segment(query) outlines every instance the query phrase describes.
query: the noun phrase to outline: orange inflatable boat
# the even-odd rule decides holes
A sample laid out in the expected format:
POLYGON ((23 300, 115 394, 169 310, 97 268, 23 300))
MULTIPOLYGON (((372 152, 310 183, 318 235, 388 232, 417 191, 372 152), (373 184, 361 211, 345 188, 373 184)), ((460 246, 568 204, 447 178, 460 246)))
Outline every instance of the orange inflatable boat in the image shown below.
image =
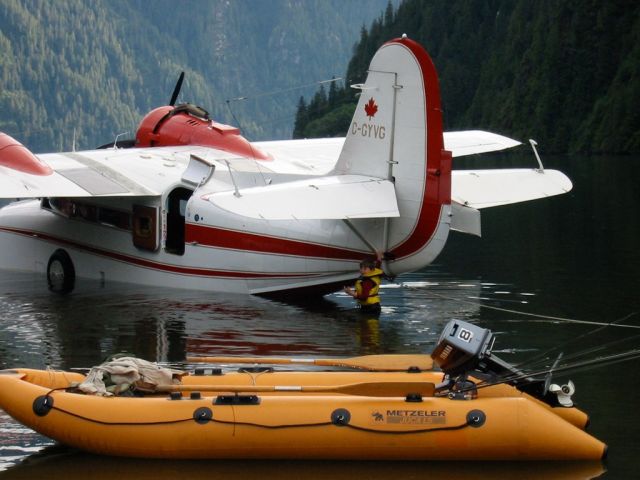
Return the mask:
MULTIPOLYGON (((305 363, 357 367, 357 371, 294 371, 252 366, 231 372, 209 367, 186 374, 171 372, 178 380, 156 383, 143 378, 125 386, 120 393, 87 394, 80 388, 96 375, 45 370, 17 369, 0 371, 0 407, 21 423, 64 444, 95 453, 134 457, 177 458, 213 458, 479 460, 557 460, 602 459, 607 446, 584 431, 588 417, 572 405, 568 388, 555 389, 525 375, 491 355, 492 332, 464 322, 453 321, 448 324, 431 356, 441 371, 427 369, 432 363, 427 355, 388 355, 326 360, 233 358, 236 363, 305 363)), ((220 362, 217 358, 194 358, 190 361, 220 362)))

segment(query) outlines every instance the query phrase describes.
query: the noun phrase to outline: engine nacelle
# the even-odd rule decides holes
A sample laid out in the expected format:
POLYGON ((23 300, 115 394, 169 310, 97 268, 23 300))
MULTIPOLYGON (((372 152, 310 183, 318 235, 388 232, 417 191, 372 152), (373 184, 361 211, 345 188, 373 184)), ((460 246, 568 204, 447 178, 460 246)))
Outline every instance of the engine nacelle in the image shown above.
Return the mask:
POLYGON ((0 165, 29 174, 43 176, 50 175, 54 172, 50 167, 41 161, 28 149, 21 143, 5 133, 0 133, 0 165))
POLYGON ((235 155, 258 160, 270 160, 269 156, 254 146, 241 135, 239 129, 231 126, 218 123, 210 119, 206 110, 191 104, 182 104, 174 107, 165 106, 154 109, 144 117, 137 130, 135 146, 141 148, 145 147, 191 145, 206 146, 226 151, 235 155))

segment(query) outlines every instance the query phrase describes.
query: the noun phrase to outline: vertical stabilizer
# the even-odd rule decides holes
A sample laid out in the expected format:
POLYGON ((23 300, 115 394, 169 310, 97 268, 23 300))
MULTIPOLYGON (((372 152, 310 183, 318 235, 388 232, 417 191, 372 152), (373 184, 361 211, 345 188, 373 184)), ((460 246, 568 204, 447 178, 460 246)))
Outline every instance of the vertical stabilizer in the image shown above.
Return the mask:
POLYGON ((374 56, 370 64, 366 83, 354 87, 361 89, 360 98, 335 170, 339 174, 353 174, 370 175, 394 181, 400 217, 387 219, 381 232, 374 232, 374 225, 362 221, 356 226, 367 237, 376 237, 376 242, 392 261, 387 264, 388 272, 397 273, 418 269, 430 263, 441 250, 447 238, 450 219, 451 173, 451 153, 444 150, 439 88, 435 68, 428 54, 418 43, 403 37, 384 44, 374 56))

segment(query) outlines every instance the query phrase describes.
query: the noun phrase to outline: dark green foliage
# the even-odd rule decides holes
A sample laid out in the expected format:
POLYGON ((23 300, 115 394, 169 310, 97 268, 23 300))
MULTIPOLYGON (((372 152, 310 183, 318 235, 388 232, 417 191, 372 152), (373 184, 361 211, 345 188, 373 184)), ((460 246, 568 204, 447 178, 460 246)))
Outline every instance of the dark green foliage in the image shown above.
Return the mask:
POLYGON ((355 110, 356 104, 349 103, 341 105, 322 116, 308 123, 305 128, 303 137, 308 138, 318 138, 335 136, 337 132, 345 132, 349 126, 355 110))
MULTIPOLYGON (((439 73, 445 126, 448 130, 483 128, 525 140, 535 137, 547 152, 639 153, 640 147, 640 2, 627 0, 541 0, 534 2, 527 0, 405 0, 395 12, 388 10, 367 29, 363 28, 348 66, 346 87, 336 93, 332 108, 341 108, 345 102, 356 103, 347 85, 364 80, 369 61, 379 46, 403 33, 424 45, 429 52, 439 73)), ((344 135, 349 123, 340 130, 324 132, 329 135, 344 135)), ((308 125, 318 123, 320 118, 308 115, 308 125)), ((299 124, 299 130, 309 137, 312 131, 299 124)), ((307 107, 312 111, 315 107, 313 98, 307 107)))
POLYGON ((331 78, 343 69, 361 24, 381 15, 386 5, 386 0, 365 0, 354 2, 339 0, 180 0, 102 0, 82 1, 1 0, 0 5, 0 130, 14 137, 36 152, 71 149, 75 130, 77 147, 84 149, 113 141, 117 134, 127 131, 132 138, 141 117, 151 109, 168 103, 179 72, 187 71, 179 102, 193 102, 207 109, 216 120, 233 125, 235 116, 247 137, 253 139, 290 138, 297 100, 301 94, 312 96, 316 86, 302 90, 295 87, 331 78), (231 100, 238 97, 248 97, 244 100, 231 100))
POLYGON ((294 126, 293 133, 293 138, 302 138, 304 126, 308 123, 308 117, 307 106, 303 96, 301 96, 299 100, 294 126))

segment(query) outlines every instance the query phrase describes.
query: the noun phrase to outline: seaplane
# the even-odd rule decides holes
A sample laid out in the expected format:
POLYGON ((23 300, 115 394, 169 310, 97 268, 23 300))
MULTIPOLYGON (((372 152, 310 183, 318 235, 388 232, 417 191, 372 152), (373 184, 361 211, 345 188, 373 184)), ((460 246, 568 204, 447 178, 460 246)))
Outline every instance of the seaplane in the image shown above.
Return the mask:
POLYGON ((384 43, 372 58, 365 83, 352 86, 359 90, 359 102, 345 138, 249 142, 236 127, 217 123, 203 108, 190 104, 175 104, 182 82, 180 77, 169 104, 152 110, 140 122, 134 140, 120 140, 94 150, 36 154, 7 134, 0 134, 0 198, 19 199, 0 210, 0 269, 42 273, 43 287, 62 294, 71 292, 79 279, 246 294, 324 294, 337 290, 358 277, 358 263, 368 257, 381 256, 386 275, 393 276, 425 268, 441 253, 451 229, 480 236, 480 209, 563 194, 573 188, 570 179, 560 171, 544 169, 534 145, 537 168, 452 170, 452 158, 507 149, 521 144, 516 140, 481 130, 444 132, 437 71, 422 45, 404 36, 384 43))

